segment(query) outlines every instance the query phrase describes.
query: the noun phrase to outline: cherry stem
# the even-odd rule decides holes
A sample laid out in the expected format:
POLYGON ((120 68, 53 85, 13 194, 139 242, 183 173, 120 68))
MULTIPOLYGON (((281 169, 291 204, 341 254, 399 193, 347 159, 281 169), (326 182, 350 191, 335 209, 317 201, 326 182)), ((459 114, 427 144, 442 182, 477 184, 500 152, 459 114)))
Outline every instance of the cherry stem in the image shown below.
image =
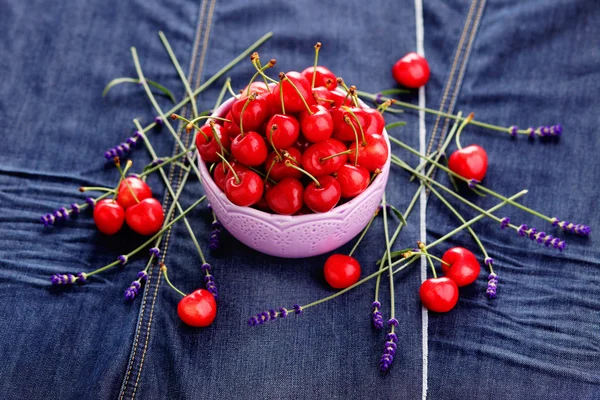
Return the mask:
POLYGON ((103 187, 80 187, 79 190, 80 192, 93 191, 99 191, 113 193, 115 192, 115 189, 103 187))
POLYGON ((215 127, 215 123, 212 121, 210 121, 209 124, 210 125, 214 140, 216 141, 220 149, 222 154, 229 154, 228 150, 223 146, 221 140, 215 127))
POLYGON ((272 169, 276 163, 277 162, 276 158, 274 158, 269 168, 268 169, 264 179, 265 184, 269 179, 270 173, 271 173, 272 169))
POLYGON ((235 92, 232 87, 231 85, 231 81, 226 81, 225 84, 226 88, 232 96, 233 97, 237 99, 241 96, 235 92))
POLYGON ((285 166, 288 167, 295 169, 301 172, 310 178, 314 182, 316 186, 320 188, 322 186, 319 182, 314 176, 303 169, 297 166, 292 164, 292 162, 288 159, 287 158, 284 162, 285 166))
POLYGON ((451 264, 447 262, 444 261, 444 260, 429 253, 423 252, 411 251, 411 254, 414 255, 425 255, 429 258, 430 258, 434 259, 438 261, 442 264, 447 266, 451 266, 451 264))
POLYGON ((284 77, 280 80, 282 80, 281 85, 282 86, 283 81, 287 81, 294 89, 297 93, 298 95, 301 99, 309 115, 313 115, 314 114, 311 110, 298 88, 283 72, 282 74, 284 75, 279 75, 284 77))
MULTIPOLYGON (((253 63, 254 66, 258 73, 265 79, 273 83, 279 83, 278 81, 270 77, 263 72, 257 64, 253 63)), ((273 65, 275 65, 274 62, 273 65)), ((273 59, 272 61, 274 61, 273 59)))
MULTIPOLYGON (((268 83, 267 79, 263 76, 261 75, 262 78, 265 84, 266 90, 267 88, 268 93, 271 93, 271 90, 268 83)), ((254 67, 258 67, 259 70, 263 71, 262 68, 260 61, 260 58, 256 58, 255 60, 256 66, 254 67)))
POLYGON ((356 147, 354 153, 355 153, 354 162, 354 164, 355 168, 358 164, 358 152, 359 142, 358 133, 356 129, 350 120, 351 119, 347 116, 344 117, 344 122, 348 124, 350 126, 354 133, 355 139, 355 143, 356 147))
MULTIPOLYGON (((178 195, 174 191, 164 170, 160 168, 160 173, 164 183, 170 195, 174 199, 173 203, 177 208, 180 213, 182 213, 183 209, 178 200, 178 195)), ((206 263, 205 258, 199 243, 194 232, 189 223, 187 218, 184 218, 183 221, 187 229, 191 239, 198 252, 200 259, 203 264, 206 263)), ((144 134, 143 139, 147 149, 151 156, 151 157, 156 158, 157 156, 152 145, 144 134)), ((141 128, 137 119, 135 119, 134 122, 138 128, 141 128)), ((160 238, 157 243, 159 243, 153 247, 157 247, 160 243, 160 238)), ((188 171, 186 176, 189 176, 189 169, 188 171)), ((182 184, 186 183, 182 180, 182 184)), ((180 186, 183 188, 184 185, 180 186)))
POLYGON ((474 117, 474 113, 470 113, 467 117, 467 118, 463 120, 456 134, 455 141, 456 145, 459 150, 463 148, 462 147, 460 141, 460 135, 462 131, 467 124, 472 121, 474 117))
POLYGON ((186 122, 187 126, 186 127, 186 131, 190 132, 191 128, 195 127, 198 131, 204 138, 207 143, 211 139, 202 131, 191 121, 187 119, 182 116, 173 113, 172 115, 171 113, 171 119, 175 120, 177 119, 186 122), (190 129, 187 128, 190 127, 190 129))
POLYGON ((167 267, 162 263, 161 262, 160 271, 163 273, 165 280, 169 286, 183 297, 187 296, 186 295, 186 294, 174 286, 171 282, 168 276, 167 269, 167 267))
POLYGON ((286 115, 284 101, 283 90, 283 86, 281 81, 279 84, 279 91, 281 106, 283 115, 286 115))
POLYGON ((421 249, 423 255, 425 255, 430 265, 434 278, 437 278, 437 274, 432 260, 432 256, 430 256, 424 243, 422 242, 417 242, 418 244, 419 249, 421 249))
POLYGON ((220 153, 216 153, 222 160, 227 166, 230 170, 234 176, 237 184, 239 185, 241 182, 241 181, 238 175, 235 171, 233 167, 231 165, 226 159, 226 158, 221 155, 220 153))
MULTIPOLYGON (((206 199, 205 195, 199 199, 195 202, 182 213, 176 217, 170 222, 164 225, 162 229, 151 237, 149 239, 132 251, 125 255, 128 259, 151 244, 154 240, 158 238, 168 229, 174 224, 184 217, 197 206, 206 199)), ((121 260, 116 260, 116 261, 94 271, 85 274, 88 276, 95 275, 119 264, 121 264, 121 260)), ((170 215, 174 209, 174 204, 165 219, 166 222, 170 217, 170 215)))
POLYGON ((335 102, 334 100, 322 98, 318 96, 316 92, 313 92, 313 97, 317 103, 318 102, 320 101, 323 102, 327 102, 331 104, 335 104, 335 102))
MULTIPOLYGON (((158 170, 171 163, 176 161, 181 158, 185 156, 190 152, 195 151, 197 146, 193 145, 186 150, 185 150, 172 157, 166 159, 160 164, 146 170, 139 174, 139 177, 142 178, 158 170)), ((156 159, 156 155, 152 157, 156 159)))
POLYGON ((320 42, 317 42, 314 47, 315 49, 315 54, 314 63, 313 74, 312 78, 311 89, 314 89, 315 85, 317 69, 318 61, 319 51, 321 47, 322 46, 320 42))
POLYGON ((178 74, 184 86, 189 99, 191 100, 192 106, 193 116, 196 117, 198 116, 198 112, 197 108, 196 99, 189 84, 188 80, 185 75, 170 45, 166 37, 161 30, 158 34, 178 74))
POLYGON ((356 123, 358 126, 361 133, 362 141, 362 145, 363 147, 367 145, 367 143, 365 137, 364 131, 357 116, 355 114, 350 108, 346 106, 342 106, 342 108, 352 115, 353 118, 355 119, 356 123))
POLYGON ((347 150, 342 152, 327 156, 327 157, 320 158, 320 162, 323 162, 329 159, 331 159, 339 156, 348 154, 352 153, 352 150, 347 150))
POLYGON ((272 60, 263 67, 260 66, 260 62, 258 58, 253 61, 253 63, 257 69, 257 71, 252 77, 248 85, 246 96, 250 96, 250 93, 251 85, 258 76, 261 75, 263 76, 263 79, 265 79, 265 84, 267 88, 267 90, 269 90, 268 85, 265 78, 264 77, 265 76, 264 71, 265 70, 274 66, 276 64, 271 62, 272 60))
MULTIPOLYGON (((502 200, 520 209, 538 217, 552 223, 553 219, 536 211, 511 200, 506 198, 506 197, 479 184, 475 184, 475 188, 479 189, 484 192, 502 200)), ((404 148, 410 152, 424 159, 455 177, 469 184, 469 179, 463 177, 450 170, 450 169, 426 156, 422 155, 416 150, 397 139, 392 136, 388 136, 390 140, 404 148)))
POLYGON ((381 169, 377 168, 373 173, 371 177, 370 178, 369 185, 371 184, 378 175, 382 173, 381 169))
POLYGON ((278 157, 281 159, 282 159, 281 155, 276 147, 274 146, 273 141, 273 132, 277 130, 278 129, 278 125, 274 123, 269 131, 269 142, 277 156, 278 157))
POLYGON ((115 164, 119 169, 120 175, 119 180, 116 187, 115 188, 113 197, 113 201, 116 201, 118 197, 118 194, 120 186, 124 178, 123 174, 120 169, 120 161, 118 157, 115 157, 114 160, 115 164))
POLYGON ((248 97, 244 105, 240 114, 240 130, 242 139, 244 137, 243 122, 243 117, 246 109, 250 102, 254 100, 258 94, 255 92, 248 96, 248 97))
POLYGON ((367 232, 370 228, 375 218, 378 214, 378 210, 376 210, 366 227, 364 228, 360 236, 349 253, 348 256, 352 256, 357 249, 367 232))
POLYGON ((356 93, 356 87, 352 86, 349 88, 341 77, 337 77, 337 83, 341 85, 347 93, 346 94, 346 99, 350 96, 355 106, 358 107, 358 103, 356 93))
MULTIPOLYGON (((387 216, 387 208, 386 195, 384 190, 382 200, 383 218, 384 230, 386 246, 386 251, 388 260, 388 264, 390 292, 390 319, 394 319, 395 315, 395 300, 394 289, 393 270, 391 256, 391 246, 390 242, 388 225, 387 216)), ((394 332, 395 327, 393 324, 391 327, 391 332, 394 332)))
MULTIPOLYGON (((132 195, 136 203, 140 203, 139 199, 138 199, 130 185, 125 176, 125 172, 121 169, 120 163, 116 163, 117 168, 121 176, 120 182, 123 182, 124 181, 129 191, 132 195)), ((126 166, 126 170, 128 170, 131 166, 133 161, 129 160, 128 159, 126 166)), ((116 197, 115 195, 115 199, 116 201, 116 197)), ((117 190, 118 192, 118 187, 117 190)), ((119 184, 120 187, 120 183, 119 184)))

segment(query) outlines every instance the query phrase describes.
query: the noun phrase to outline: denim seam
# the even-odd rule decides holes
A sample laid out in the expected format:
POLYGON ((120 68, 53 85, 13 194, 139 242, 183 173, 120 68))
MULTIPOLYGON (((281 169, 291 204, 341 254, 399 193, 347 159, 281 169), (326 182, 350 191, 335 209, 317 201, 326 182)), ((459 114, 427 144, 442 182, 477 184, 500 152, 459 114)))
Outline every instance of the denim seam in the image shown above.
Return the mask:
MULTIPOLYGON (((451 100, 448 106, 447 112, 452 113, 459 93, 462 86, 463 79, 471 52, 474 39, 478 30, 479 24, 486 4, 486 0, 481 0, 473 26, 470 34, 469 41, 465 49, 465 54, 458 74, 456 86, 451 100)), ((440 134, 440 139, 438 143, 438 150, 441 149, 442 144, 450 122, 450 119, 446 118, 440 134)))
MULTIPOLYGON (((463 46, 471 25, 471 22, 478 0, 472 0, 470 8, 464 24, 464 27, 455 52, 453 62, 448 77, 447 77, 442 98, 439 109, 440 112, 444 111, 446 105, 446 101, 451 87, 454 82, 454 76, 456 71, 456 67, 458 64, 461 57, 463 46)), ((433 127, 428 145, 427 154, 430 154, 432 148, 436 138, 441 117, 437 116, 433 127)))
MULTIPOLYGON (((156 267, 154 264, 150 269, 148 278, 145 287, 134 340, 131 355, 129 358, 127 373, 122 385, 119 399, 121 400, 125 397, 132 372, 135 366, 141 332, 144 325, 146 306, 147 305, 152 274, 156 267)), ((190 60, 188 79, 190 82, 193 72, 196 67, 196 57, 201 37, 206 6, 205 0, 201 0, 199 19, 197 25, 196 37, 194 41, 192 57, 190 60)), ((149 321, 147 325, 146 336, 141 362, 137 372, 137 376, 134 389, 131 395, 132 400, 135 396, 138 383, 140 377, 149 336, 155 302, 160 284, 161 273, 159 272, 157 278, 156 286, 154 291, 149 321)), ((165 211, 169 200, 169 194, 167 190, 163 200, 163 211, 165 211)), ((172 163, 169 173, 168 182, 172 183, 174 172, 174 166, 172 163)), ((179 123, 178 135, 180 135, 183 127, 183 123, 179 123)), ((178 147, 176 143, 174 147, 173 154, 177 152, 178 147)), ((183 114, 187 113, 188 106, 186 105, 183 114)))
MULTIPOLYGON (((133 388, 132 398, 135 398, 135 396, 143 367, 150 337, 150 330, 152 325, 155 303, 158 296, 158 291, 160 284, 161 273, 159 270, 158 278, 148 322, 147 332, 136 380, 133 388)), ((202 51, 200 57, 200 61, 197 66, 197 77, 201 76, 203 70, 205 57, 208 45, 208 39, 212 24, 212 19, 216 0, 211 0, 211 4, 209 8, 209 12, 206 21, 206 25, 202 37, 204 38, 202 46, 202 51)), ((162 259, 163 264, 168 252, 168 245, 172 230, 172 228, 168 230, 168 235, 165 244, 162 259)), ((186 131, 184 142, 186 149, 189 145, 189 141, 192 136, 191 133, 186 131)), ((179 188, 183 174, 183 169, 180 168, 176 187, 179 188)), ((195 87, 198 87, 200 83, 196 78, 195 87)), ((176 142, 174 152, 178 151, 176 142)), ((191 76, 191 68, 190 70, 190 78, 191 76)))

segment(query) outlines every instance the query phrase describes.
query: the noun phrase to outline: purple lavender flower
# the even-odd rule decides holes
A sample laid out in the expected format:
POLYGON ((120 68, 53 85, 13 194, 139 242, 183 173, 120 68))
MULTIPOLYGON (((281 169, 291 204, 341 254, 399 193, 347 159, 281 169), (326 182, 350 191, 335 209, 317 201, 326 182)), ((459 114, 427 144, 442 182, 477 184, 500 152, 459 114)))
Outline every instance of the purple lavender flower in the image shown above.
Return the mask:
POLYGON ((127 263, 128 259, 127 255, 119 255, 117 258, 121 265, 125 265, 127 263))
POLYGON ((264 311, 253 316, 247 322, 249 326, 253 326, 260 325, 264 324, 266 322, 275 320, 279 318, 286 318, 288 314, 288 310, 282 307, 277 310, 273 309, 267 310, 269 311, 264 311))
POLYGON ((203 265, 202 263, 201 270, 204 272, 210 271, 211 269, 211 268, 210 264, 206 263, 204 263, 203 265))
POLYGON ((150 255, 155 257, 157 258, 160 254, 160 249, 156 247, 153 247, 149 249, 149 251, 150 255))
POLYGON ((139 139, 142 136, 139 131, 135 131, 133 136, 127 138, 124 142, 119 144, 104 152, 104 156, 107 160, 112 161, 115 156, 122 157, 126 155, 136 146, 139 139))
POLYGON ((156 126, 162 126, 164 123, 163 119, 159 116, 157 116, 154 118, 154 122, 158 125, 156 126))
POLYGON ((487 257, 484 259, 484 263, 489 267, 490 265, 491 267, 494 261, 493 258, 489 257, 487 257))
POLYGON ((386 336, 386 340, 384 347, 384 352, 381 358, 379 363, 381 372, 387 372, 393 361, 397 348, 397 337, 395 333, 391 332, 386 336))
POLYGON ((382 95, 381 93, 377 93, 375 97, 375 102, 376 104, 380 104, 384 102, 382 100, 382 95))
POLYGON ((52 285, 69 285, 73 284, 76 280, 75 276, 71 274, 54 274, 56 275, 52 275, 51 280, 52 285))
POLYGON ((148 276, 147 272, 143 270, 137 273, 137 276, 138 280, 142 281, 146 281, 148 276))
POLYGON ((141 286, 140 282, 136 280, 132 282, 130 286, 125 290, 124 295, 125 299, 128 300, 132 300, 136 297, 140 290, 141 286))
POLYGON ((383 319, 382 314, 379 310, 381 306, 380 302, 376 301, 375 300, 372 304, 373 310, 372 314, 372 318, 373 326, 377 329, 383 329, 383 319))
POLYGON ((70 206, 71 210, 71 214, 74 215, 78 215, 80 212, 80 206, 76 203, 72 203, 70 206))
POLYGON ((501 219, 501 224, 500 228, 503 229, 505 229, 510 223, 510 219, 509 217, 505 217, 501 219))
POLYGON ((496 297, 496 293, 498 281, 498 276, 494 273, 490 273, 488 277, 488 283, 486 293, 487 293, 489 298, 492 299, 496 297))
POLYGON ((219 249, 220 245, 220 235, 222 226, 220 222, 216 220, 211 224, 213 229, 211 234, 209 246, 210 250, 214 251, 219 249))
POLYGON ((79 272, 76 279, 80 284, 84 284, 87 280, 87 274, 83 272, 79 272))
POLYGON ((297 316, 298 315, 302 314, 303 310, 301 306, 297 304, 295 304, 294 306, 293 304, 294 312, 297 316))
POLYGON ((520 225, 517 231, 518 234, 522 237, 526 236, 526 231, 528 230, 528 226, 525 224, 521 224, 523 225, 520 225))
POLYGON ((517 136, 518 126, 512 126, 510 127, 509 128, 509 132, 510 136, 515 137, 517 136))
POLYGON ((474 189, 480 182, 478 180, 474 179, 470 179, 468 182, 468 187, 472 189, 474 189))
POLYGON ((584 236, 588 236, 590 234, 591 230, 589 226, 582 224, 576 224, 565 220, 561 221, 557 218, 552 218, 552 225, 556 227, 557 226, 561 228, 564 231, 571 233, 573 233, 584 236))
POLYGON ((93 208, 95 206, 96 202, 94 198, 90 197, 86 197, 86 199, 85 200, 88 205, 93 208))
POLYGON ((205 281, 205 286, 206 290, 210 292, 217 301, 219 297, 219 296, 217 287, 215 282, 214 281, 214 277, 210 274, 211 268, 210 264, 206 263, 201 266, 202 271, 205 272, 204 283, 205 281))
POLYGON ((528 132, 529 130, 529 138, 534 138, 534 137, 536 133, 536 129, 532 127, 529 127, 528 132))
POLYGON ((529 237, 529 239, 538 243, 543 244, 547 247, 551 246, 556 249, 562 252, 566 247, 566 243, 565 241, 551 235, 547 235, 544 231, 538 231, 534 228, 528 229, 526 225, 520 225, 518 232, 520 236, 525 236, 529 237))

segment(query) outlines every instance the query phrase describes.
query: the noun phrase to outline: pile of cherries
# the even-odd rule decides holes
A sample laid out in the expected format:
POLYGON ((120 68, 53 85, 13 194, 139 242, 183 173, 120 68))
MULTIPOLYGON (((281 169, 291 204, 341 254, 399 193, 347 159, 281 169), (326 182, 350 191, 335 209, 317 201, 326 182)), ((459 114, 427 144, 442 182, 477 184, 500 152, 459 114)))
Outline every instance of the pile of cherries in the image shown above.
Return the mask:
MULTIPOLYGON (((329 211, 341 202, 354 198, 363 192, 388 159, 389 149, 383 133, 385 123, 382 114, 373 108, 360 108, 352 86, 348 94, 335 89, 344 82, 324 66, 306 68, 302 73, 294 71, 279 74, 279 83, 251 82, 236 99, 224 120, 212 120, 197 131, 196 146, 204 162, 210 165, 214 181, 231 202, 239 206, 252 206, 264 211, 286 215, 293 215, 314 212, 320 213, 329 211)), ((275 60, 271 60, 267 66, 275 66, 275 60)))
POLYGON ((136 177, 131 176, 122 180, 116 191, 116 196, 112 199, 103 199, 97 202, 94 208, 93 217, 98 230, 107 235, 112 235, 118 232, 122 227, 125 222, 134 231, 142 235, 150 235, 154 234, 160 230, 164 221, 164 214, 162 206, 159 201, 152 197, 152 190, 144 181, 136 177))

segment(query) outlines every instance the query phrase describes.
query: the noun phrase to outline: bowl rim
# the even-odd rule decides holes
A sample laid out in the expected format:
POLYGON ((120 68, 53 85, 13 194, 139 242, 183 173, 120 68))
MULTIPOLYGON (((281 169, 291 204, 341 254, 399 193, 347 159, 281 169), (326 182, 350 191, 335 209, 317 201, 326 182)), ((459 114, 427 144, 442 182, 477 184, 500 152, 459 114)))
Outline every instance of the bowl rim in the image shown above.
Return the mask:
MULTIPOLYGON (((211 190, 233 211, 252 216, 263 221, 268 220, 273 223, 288 224, 291 220, 295 223, 303 223, 321 220, 330 213, 340 214, 344 214, 352 210, 360 203, 377 191, 381 185, 386 186, 391 162, 391 146, 387 131, 384 126, 382 134, 388 146, 388 157, 382 169, 382 171, 370 184, 367 189, 357 196, 343 204, 335 207, 330 211, 323 213, 315 213, 299 215, 283 215, 265 212, 251 207, 242 207, 234 204, 227 198, 225 193, 216 185, 206 165, 198 152, 198 162, 202 180, 202 185, 209 185, 211 190), (386 181, 382 182, 385 177, 386 181)), ((230 109, 233 102, 237 99, 230 97, 219 106, 211 115, 217 117, 224 117, 230 109)), ((359 98, 359 105, 363 108, 371 108, 361 100, 359 98)), ((209 123, 207 118, 205 125, 209 123)))

